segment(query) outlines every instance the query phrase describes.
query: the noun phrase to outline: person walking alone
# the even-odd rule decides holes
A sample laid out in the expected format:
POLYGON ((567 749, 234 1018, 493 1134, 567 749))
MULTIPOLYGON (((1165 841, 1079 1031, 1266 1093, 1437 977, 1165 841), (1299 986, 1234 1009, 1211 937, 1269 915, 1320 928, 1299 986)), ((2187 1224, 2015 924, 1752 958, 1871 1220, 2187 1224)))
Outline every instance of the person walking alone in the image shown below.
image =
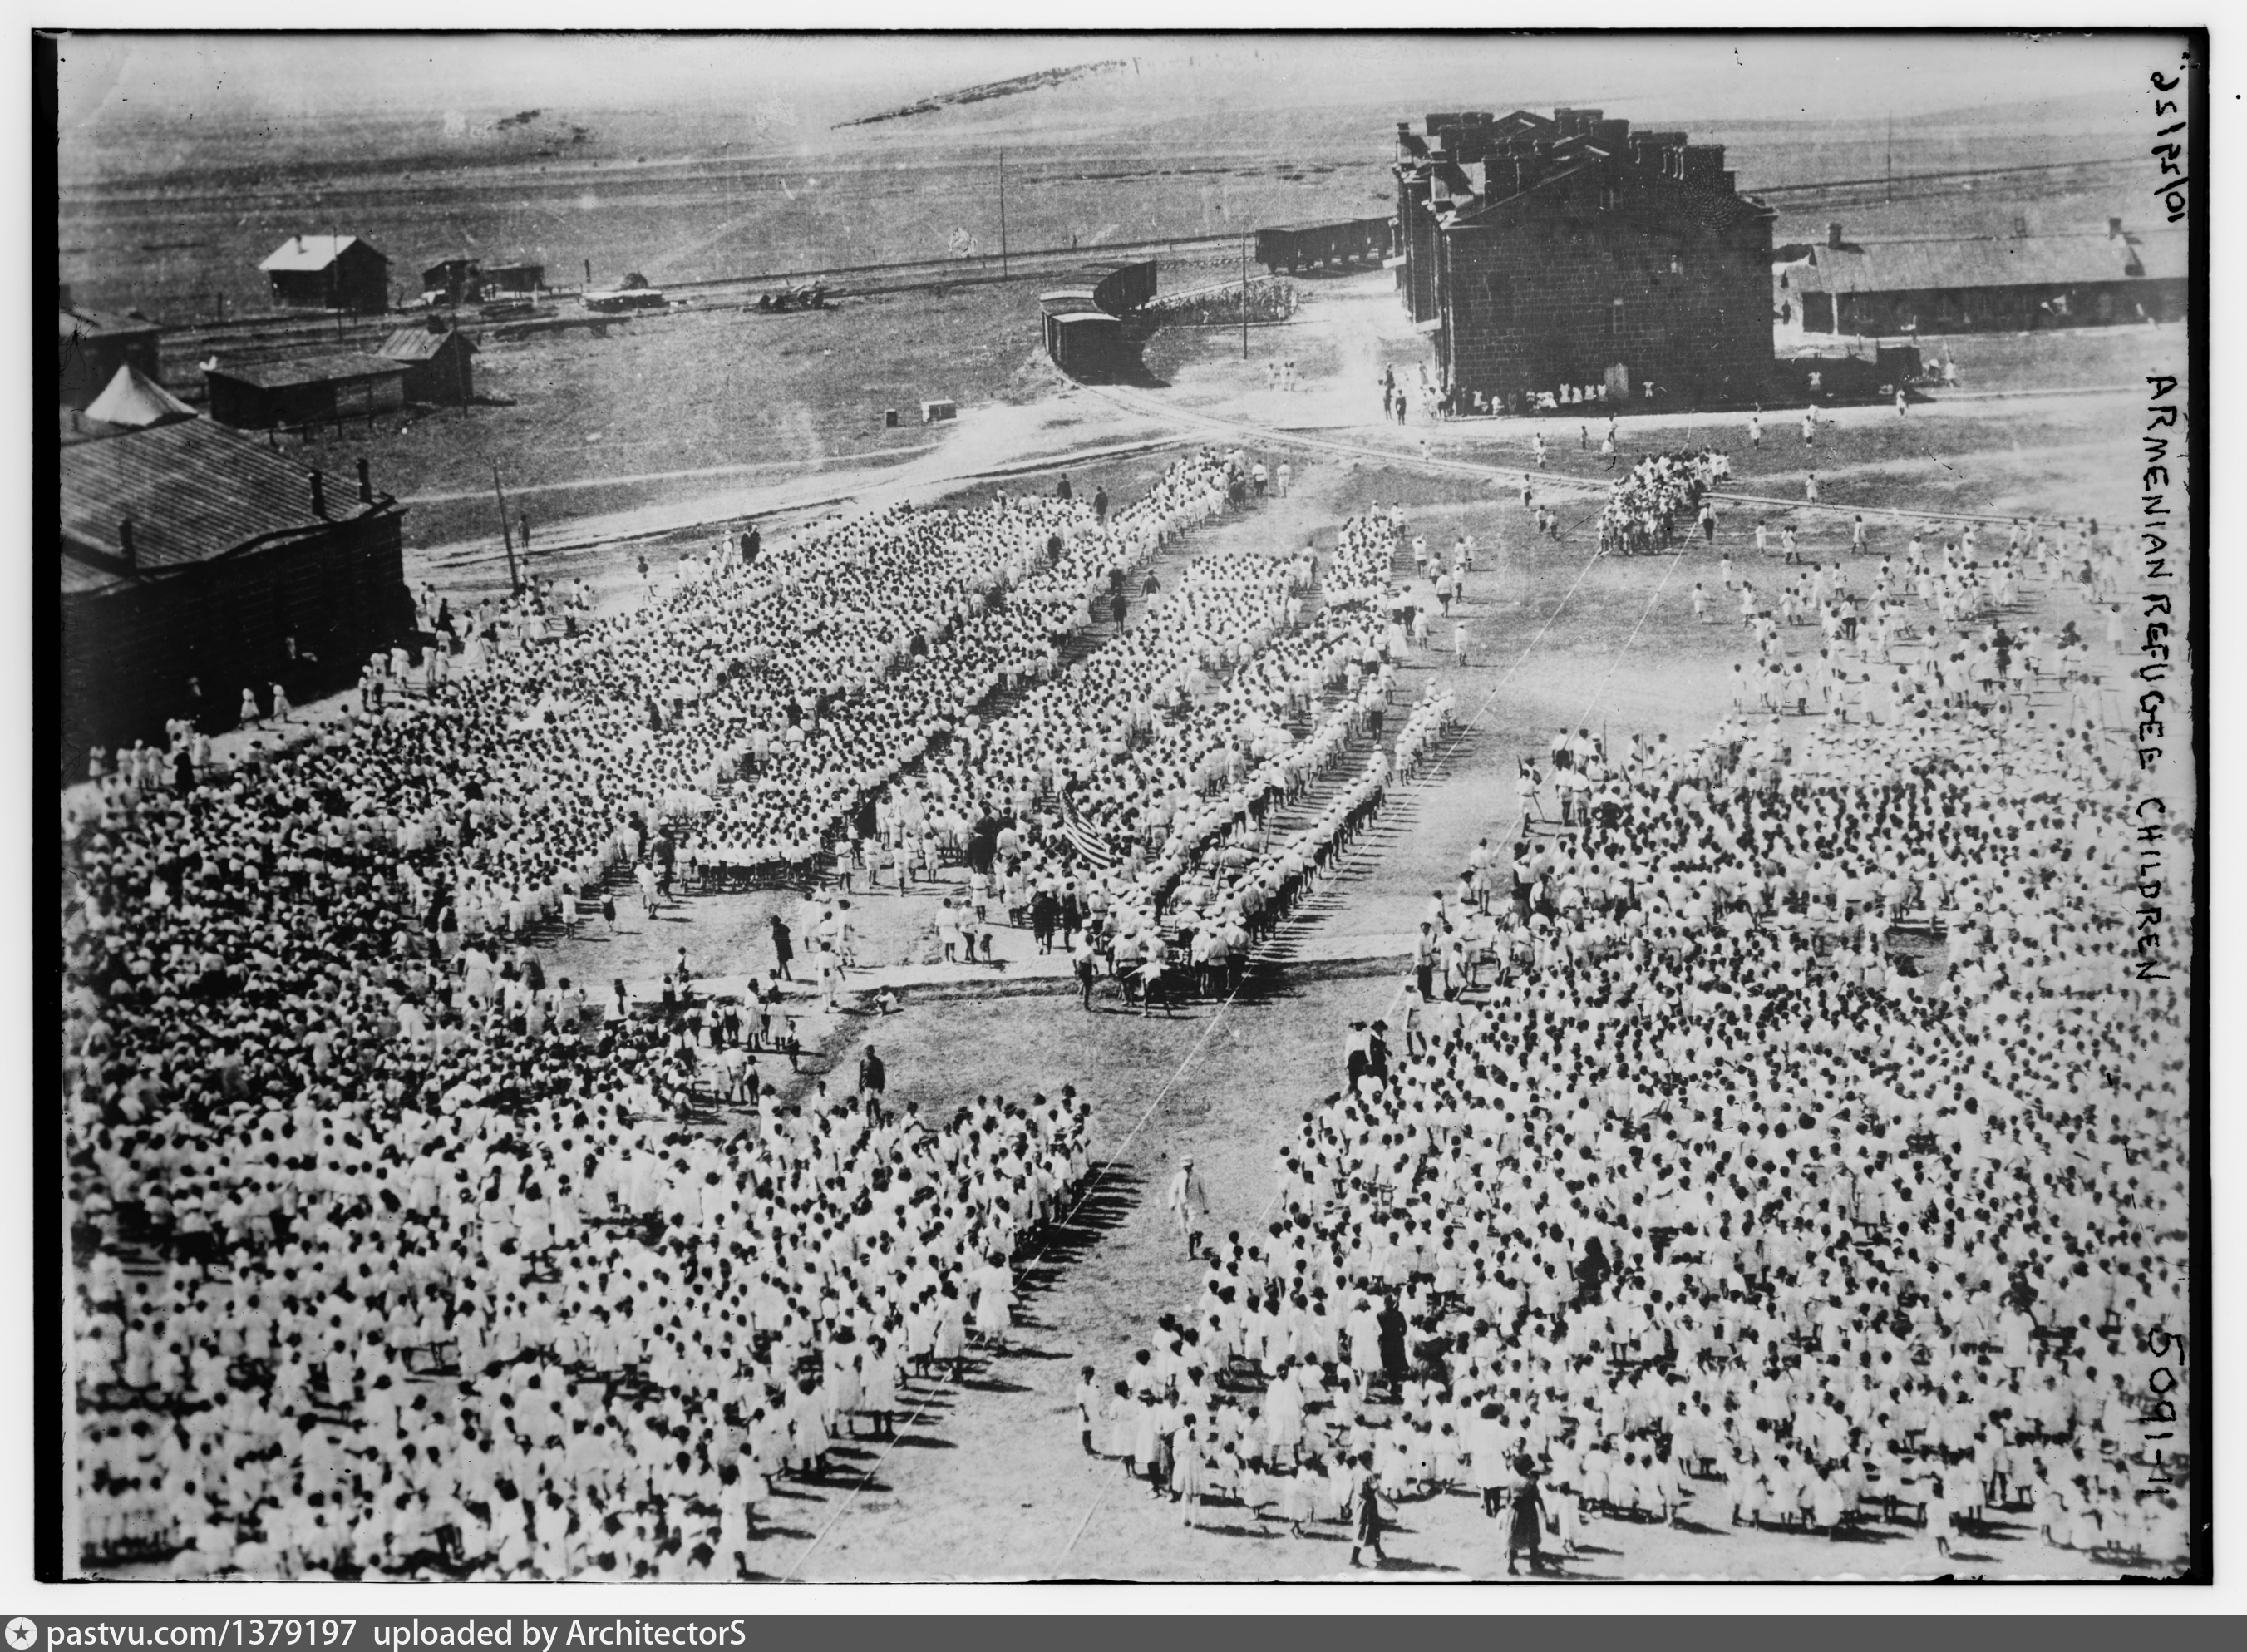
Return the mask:
POLYGON ((1193 1157, 1183 1156, 1166 1194, 1164 1209, 1176 1212, 1189 1261, 1199 1257, 1202 1234, 1209 1207, 1205 1188, 1195 1171, 1193 1157))

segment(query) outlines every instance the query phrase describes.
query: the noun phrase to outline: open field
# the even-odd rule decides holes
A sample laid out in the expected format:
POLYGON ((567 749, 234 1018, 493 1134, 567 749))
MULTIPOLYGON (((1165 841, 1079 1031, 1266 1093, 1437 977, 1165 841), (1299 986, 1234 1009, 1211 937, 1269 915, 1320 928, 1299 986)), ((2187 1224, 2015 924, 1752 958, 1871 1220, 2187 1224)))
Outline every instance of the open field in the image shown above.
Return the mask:
MULTIPOLYGON (((999 163, 1007 175, 1005 240, 1019 249, 1222 233, 1388 211, 1394 122, 1429 108, 1542 106, 1571 96, 1540 45, 1459 43, 1442 79, 1402 41, 1368 40, 1339 79, 1308 43, 1275 42, 1256 66, 1153 40, 1087 41, 1084 51, 1130 65, 1065 85, 869 126, 837 126, 928 91, 931 69, 898 58, 848 88, 779 67, 790 52, 746 41, 670 72, 679 95, 645 102, 610 85, 560 89, 534 108, 424 96, 400 107, 310 77, 281 107, 203 92, 191 116, 126 98, 117 66, 98 51, 65 76, 59 275, 93 306, 138 305, 175 324, 267 304, 256 263, 290 234, 337 229, 365 236, 391 256, 400 285, 441 256, 533 258, 563 287, 640 270, 657 283, 946 256, 962 235, 987 256, 1001 248, 999 163)), ((1954 107, 1923 92, 1888 119, 1814 106, 1784 119, 1725 106, 1724 88, 1684 85, 1621 88, 1596 100, 1611 113, 1722 143, 1744 189, 1778 188, 1777 241, 1810 238, 1837 215, 1857 235, 1995 232, 2021 214, 2038 229, 2100 224, 2108 212, 2141 220, 2146 208, 2117 173, 2080 170, 1911 182, 1919 174, 2120 159, 2137 154, 2136 110, 2093 95, 1954 107), (1908 181, 1802 193, 1800 185, 1887 176, 1908 181)))

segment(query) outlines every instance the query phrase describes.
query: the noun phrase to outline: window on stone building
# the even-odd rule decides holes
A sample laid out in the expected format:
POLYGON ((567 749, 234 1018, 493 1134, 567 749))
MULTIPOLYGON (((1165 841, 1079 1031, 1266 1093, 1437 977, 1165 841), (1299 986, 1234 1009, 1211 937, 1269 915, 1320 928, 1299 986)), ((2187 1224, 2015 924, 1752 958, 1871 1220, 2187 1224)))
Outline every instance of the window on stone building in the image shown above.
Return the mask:
POLYGON ((1678 254, 1673 253, 1670 256, 1669 263, 1670 273, 1673 276, 1683 276, 1683 259, 1678 254))
POLYGON ((1625 317, 1625 300, 1618 297, 1612 301, 1609 311, 1609 331, 1611 336, 1621 336, 1624 331, 1625 317))
POLYGON ((1601 210, 1613 210, 1617 203, 1618 191, 1612 183, 1602 181, 1598 188, 1598 204, 1601 210))

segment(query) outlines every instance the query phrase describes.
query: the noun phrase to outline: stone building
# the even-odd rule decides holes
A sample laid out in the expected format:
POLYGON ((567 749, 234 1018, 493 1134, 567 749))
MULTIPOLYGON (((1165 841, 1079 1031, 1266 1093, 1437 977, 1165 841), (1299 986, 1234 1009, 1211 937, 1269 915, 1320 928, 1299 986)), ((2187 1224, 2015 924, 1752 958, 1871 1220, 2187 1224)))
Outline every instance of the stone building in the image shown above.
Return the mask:
POLYGON ((1688 144, 1684 132, 1641 132, 1593 109, 1559 109, 1549 118, 1529 112, 1428 115, 1424 136, 1399 124, 1397 162, 1400 290, 1415 322, 1433 334, 1444 391, 1452 412, 1526 408, 1592 399, 1616 406, 1711 406, 1761 397, 1772 372, 1772 208, 1738 194, 1720 146, 1688 144))

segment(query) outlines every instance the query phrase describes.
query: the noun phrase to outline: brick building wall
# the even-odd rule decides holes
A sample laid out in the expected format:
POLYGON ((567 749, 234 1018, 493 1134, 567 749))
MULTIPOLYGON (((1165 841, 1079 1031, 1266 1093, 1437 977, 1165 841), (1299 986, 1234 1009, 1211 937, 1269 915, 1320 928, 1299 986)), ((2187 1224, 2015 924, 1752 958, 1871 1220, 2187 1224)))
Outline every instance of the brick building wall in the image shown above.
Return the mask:
POLYGON ((1436 219, 1430 204, 1433 184, 1427 175, 1405 173, 1398 175, 1397 218, 1398 249, 1404 261, 1397 272, 1399 290, 1404 298, 1408 314, 1416 324, 1437 316, 1436 272, 1438 255, 1436 219))
POLYGON ((1494 203, 1445 228, 1438 236, 1439 359, 1456 406, 1519 405, 1526 394, 1607 382, 1613 368, 1625 370, 1633 401, 1642 405, 1649 382, 1671 403, 1706 405, 1759 399, 1772 366, 1770 217, 1759 212, 1729 210, 1710 184, 1684 181, 1618 158, 1494 203))

